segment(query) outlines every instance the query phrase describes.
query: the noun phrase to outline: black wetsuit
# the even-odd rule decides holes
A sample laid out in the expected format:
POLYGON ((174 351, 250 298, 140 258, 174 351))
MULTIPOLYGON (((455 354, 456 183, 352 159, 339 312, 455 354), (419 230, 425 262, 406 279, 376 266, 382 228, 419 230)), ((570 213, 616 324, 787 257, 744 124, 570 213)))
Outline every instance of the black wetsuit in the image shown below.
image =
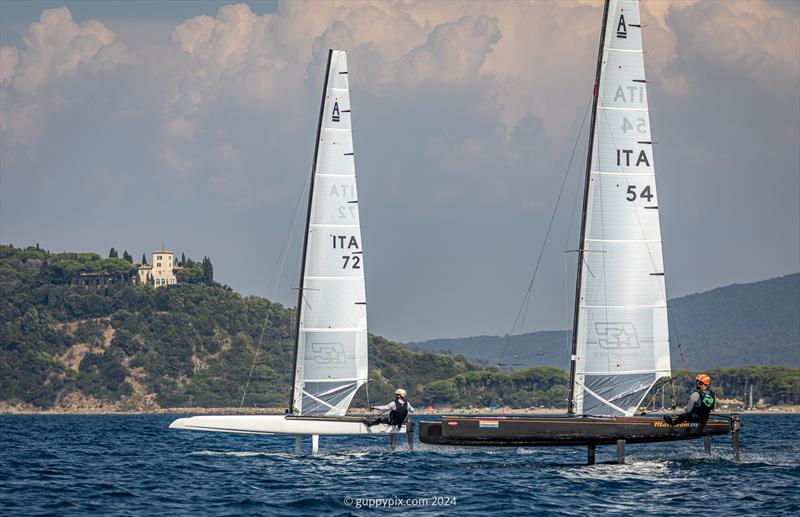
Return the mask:
POLYGON ((389 414, 370 420, 365 419, 365 423, 370 426, 381 424, 385 424, 399 426, 403 425, 409 412, 414 410, 409 403, 402 399, 398 399, 389 403, 387 406, 381 406, 376 409, 388 409, 390 410, 389 414))
POLYGON ((395 409, 390 411, 389 416, 389 424, 398 426, 402 425, 405 421, 408 414, 408 403, 403 400, 395 401, 395 409))
POLYGON ((676 417, 668 420, 665 418, 668 422, 674 425, 684 422, 698 423, 702 429, 707 421, 711 412, 715 408, 716 398, 714 394, 711 390, 697 390, 692 393, 692 394, 684 412, 676 417))

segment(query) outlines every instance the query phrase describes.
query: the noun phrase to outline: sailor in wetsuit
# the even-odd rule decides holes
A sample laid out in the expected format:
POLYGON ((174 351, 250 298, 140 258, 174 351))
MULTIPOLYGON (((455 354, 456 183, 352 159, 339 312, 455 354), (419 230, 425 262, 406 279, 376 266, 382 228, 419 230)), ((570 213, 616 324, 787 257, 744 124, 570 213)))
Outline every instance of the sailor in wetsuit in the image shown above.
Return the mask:
POLYGON ((395 400, 384 406, 376 406, 369 408, 371 409, 384 411, 389 410, 389 414, 372 420, 367 419, 364 423, 369 426, 380 424, 386 424, 400 426, 404 423, 409 412, 413 412, 415 410, 406 399, 406 391, 403 389, 397 389, 395 392, 395 400))
POLYGON ((683 413, 675 417, 669 416, 664 416, 664 421, 671 425, 675 425, 686 422, 698 423, 702 430, 709 417, 710 412, 714 409, 716 400, 714 393, 709 388, 711 380, 709 376, 705 374, 699 374, 696 378, 696 389, 691 395, 683 413))

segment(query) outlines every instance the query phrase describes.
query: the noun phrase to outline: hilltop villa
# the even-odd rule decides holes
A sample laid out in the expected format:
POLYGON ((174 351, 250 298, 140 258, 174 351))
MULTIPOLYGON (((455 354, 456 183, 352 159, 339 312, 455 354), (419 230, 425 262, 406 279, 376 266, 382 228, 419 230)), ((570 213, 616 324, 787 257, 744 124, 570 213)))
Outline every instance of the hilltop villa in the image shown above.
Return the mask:
POLYGON ((182 268, 175 265, 173 252, 163 248, 152 253, 152 260, 150 265, 146 264, 139 265, 138 270, 138 277, 139 283, 146 284, 148 283, 156 287, 177 284, 177 279, 174 273, 182 268))

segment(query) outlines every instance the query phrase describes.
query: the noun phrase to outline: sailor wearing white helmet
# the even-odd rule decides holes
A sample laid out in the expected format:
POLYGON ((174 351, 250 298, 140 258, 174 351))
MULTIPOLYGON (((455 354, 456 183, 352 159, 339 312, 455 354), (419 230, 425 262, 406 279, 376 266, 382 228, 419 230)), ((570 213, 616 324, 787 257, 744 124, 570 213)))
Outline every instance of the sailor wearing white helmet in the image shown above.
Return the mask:
POLYGON ((412 405, 406 399, 406 390, 400 388, 395 391, 395 400, 383 406, 374 406, 370 408, 372 410, 389 411, 389 414, 380 417, 371 421, 368 420, 364 422, 370 426, 380 424, 380 423, 398 426, 402 425, 405 421, 409 412, 415 411, 412 405))

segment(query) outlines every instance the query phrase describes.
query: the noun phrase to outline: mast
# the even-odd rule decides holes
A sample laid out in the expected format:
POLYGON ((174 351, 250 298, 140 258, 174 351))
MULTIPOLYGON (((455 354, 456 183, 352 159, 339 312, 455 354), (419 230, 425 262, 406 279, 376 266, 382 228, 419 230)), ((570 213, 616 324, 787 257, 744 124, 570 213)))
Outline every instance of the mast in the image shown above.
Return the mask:
POLYGON ((301 310, 303 299, 304 280, 306 264, 306 257, 308 244, 308 240, 313 199, 314 186, 321 133, 327 88, 333 50, 329 48, 324 82, 319 113, 318 126, 316 137, 314 156, 312 164, 311 176, 308 199, 307 213, 304 230, 304 239, 302 255, 296 312, 294 352, 290 398, 289 411, 292 412, 294 408, 294 396, 297 368, 298 351, 300 328, 301 310))
POLYGON ((605 44, 609 4, 609 0, 605 0, 604 4, 603 15, 593 94, 593 99, 586 164, 586 168, 579 243, 576 282, 576 287, 570 369, 570 376, 568 398, 568 414, 574 414, 574 385, 576 369, 577 334, 580 309, 580 300, 582 277, 582 268, 585 243, 586 221, 592 162, 592 158, 600 79, 602 65, 603 49, 605 44))

